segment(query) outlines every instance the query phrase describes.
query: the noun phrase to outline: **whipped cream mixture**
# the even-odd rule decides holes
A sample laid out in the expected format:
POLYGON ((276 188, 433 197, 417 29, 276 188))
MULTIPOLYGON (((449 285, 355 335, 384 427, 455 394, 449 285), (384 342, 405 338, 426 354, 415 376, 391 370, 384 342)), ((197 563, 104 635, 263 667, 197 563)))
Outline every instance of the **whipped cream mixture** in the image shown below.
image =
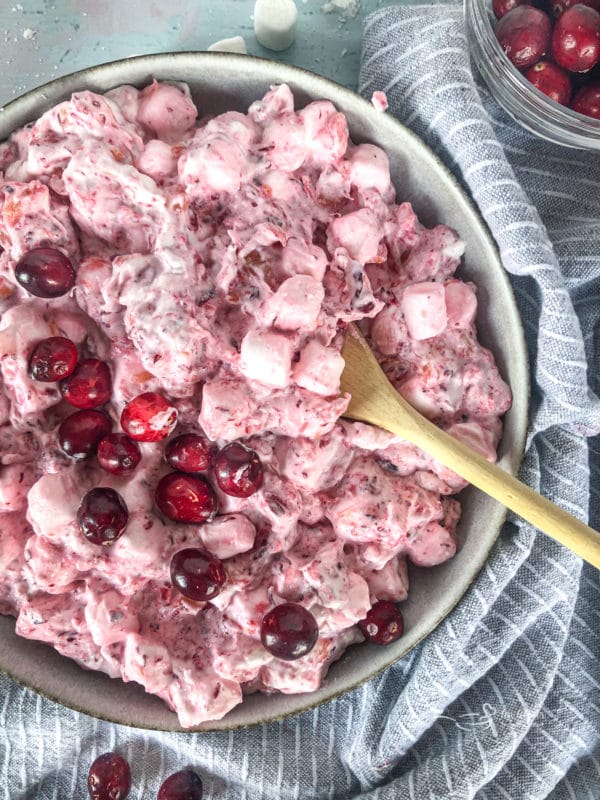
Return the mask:
POLYGON ((396 203, 386 154, 375 145, 351 143, 345 117, 328 101, 316 101, 298 111, 287 85, 275 86, 245 114, 234 111, 211 117, 209 108, 196 109, 186 86, 154 83, 141 91, 125 85, 102 96, 85 90, 55 107, 0 146, 0 612, 15 615, 18 634, 48 643, 84 667, 138 683, 164 700, 187 728, 224 715, 250 691, 311 692, 320 685, 330 664, 363 638, 356 624, 377 600, 403 601, 408 592, 407 561, 426 567, 453 557, 462 480, 403 440, 381 430, 340 419, 349 399, 339 394, 344 328, 358 320, 394 386, 430 419, 492 460, 511 397, 490 353, 478 343, 475 330, 476 287, 454 277, 464 249, 456 233, 444 225, 424 229, 409 203, 396 203), (112 371, 113 393, 107 408, 116 430, 123 405, 143 391, 161 392, 179 409, 177 432, 202 431, 219 445, 240 439, 259 454, 265 471, 262 487, 249 498, 233 498, 217 489, 220 513, 204 525, 177 524, 161 517, 153 503, 154 486, 167 471, 163 442, 141 444, 143 459, 133 474, 117 478, 100 469, 95 457, 73 462, 57 445, 57 425, 75 410, 62 400, 58 385, 29 378, 28 357, 38 341, 57 334, 73 340, 83 356, 104 359, 112 371), (277 659, 260 644, 259 627, 266 610, 289 600, 309 608, 320 628, 317 644, 308 655, 293 662, 277 659), (78 271, 75 288, 66 296, 47 301, 30 295, 14 279, 16 260, 39 245, 60 249, 78 271), (228 580, 210 603, 190 603, 170 585, 169 564, 175 551, 200 545, 223 560, 228 580), (93 545, 82 536, 74 519, 83 495, 96 485, 116 488, 130 509, 126 532, 111 546, 93 545))

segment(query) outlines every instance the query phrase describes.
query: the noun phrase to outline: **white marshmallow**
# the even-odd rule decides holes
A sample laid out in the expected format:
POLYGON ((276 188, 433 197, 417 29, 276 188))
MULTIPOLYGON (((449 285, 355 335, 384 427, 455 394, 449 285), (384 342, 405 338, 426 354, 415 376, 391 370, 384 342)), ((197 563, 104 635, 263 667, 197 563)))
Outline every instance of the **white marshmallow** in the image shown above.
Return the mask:
POLYGON ((208 51, 213 52, 229 52, 234 53, 247 54, 247 47, 244 38, 240 36, 234 36, 236 37, 226 38, 215 42, 208 47, 208 51))
POLYGON ((259 43, 266 48, 275 51, 281 51, 286 49, 294 42, 297 19, 297 9, 294 0, 256 0, 254 11, 254 29, 256 37, 259 43))

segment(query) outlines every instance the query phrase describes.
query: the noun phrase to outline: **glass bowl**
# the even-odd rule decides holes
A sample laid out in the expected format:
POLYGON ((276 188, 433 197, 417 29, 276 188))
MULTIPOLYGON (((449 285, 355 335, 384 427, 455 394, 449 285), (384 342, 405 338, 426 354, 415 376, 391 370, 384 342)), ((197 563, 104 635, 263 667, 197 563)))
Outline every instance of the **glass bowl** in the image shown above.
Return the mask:
POLYGON ((600 150, 600 121, 576 112, 551 100, 531 84, 509 61, 496 38, 494 30, 495 22, 490 0, 464 0, 465 21, 470 52, 479 72, 496 100, 512 118, 529 131, 546 140, 568 147, 591 150, 600 150))

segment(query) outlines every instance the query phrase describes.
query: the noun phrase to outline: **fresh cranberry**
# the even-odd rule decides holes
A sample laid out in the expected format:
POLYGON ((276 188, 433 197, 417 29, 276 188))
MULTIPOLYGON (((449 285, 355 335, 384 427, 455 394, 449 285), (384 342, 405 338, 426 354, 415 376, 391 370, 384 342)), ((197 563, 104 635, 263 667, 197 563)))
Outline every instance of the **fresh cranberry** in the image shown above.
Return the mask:
POLYGON ((108 472, 114 475, 123 475, 128 474, 135 470, 141 459, 141 453, 138 444, 124 434, 120 433, 112 433, 102 439, 98 444, 97 455, 99 465, 108 472))
POLYGON ((15 266, 15 277, 19 284, 31 294, 37 297, 52 299, 66 294, 73 286, 75 282, 75 272, 69 258, 63 253, 55 248, 45 247, 38 247, 29 251, 22 256, 15 266))
POLYGON ((90 456, 96 452, 99 442, 110 433, 112 426, 111 420, 104 412, 92 409, 77 411, 63 420, 58 429, 58 442, 60 447, 67 455, 76 460, 81 460, 90 456))
POLYGON ((108 752, 95 759, 90 768, 87 782, 89 795, 92 800, 124 800, 129 793, 131 785, 131 776, 129 764, 122 756, 116 753, 108 752))
POLYGON ((201 523, 212 520, 217 511, 218 505, 217 498, 213 489, 204 477, 177 472, 172 472, 163 476, 156 487, 155 494, 156 505, 163 514, 174 521, 185 523, 201 523))
POLYGON ((520 6, 528 2, 528 0, 492 0, 492 7, 496 19, 500 19, 515 7, 520 6))
POLYGON ((358 624, 363 634, 368 641, 380 645, 386 645, 398 639, 403 633, 404 629, 404 625, 402 613, 394 603, 387 601, 378 601, 370 609, 365 619, 361 620, 358 624))
POLYGON ((123 410, 121 417, 121 425, 124 431, 134 440, 146 442, 153 442, 160 441, 171 433, 177 423, 177 409, 168 402, 162 395, 152 392, 146 392, 137 396, 128 403, 123 410))
POLYGON ((128 510, 122 498, 115 490, 105 487, 91 489, 84 497, 77 511, 77 523, 84 537, 93 544, 102 545, 111 544, 119 538, 125 530, 128 520, 128 510))
POLYGON ((162 783, 157 796, 157 800, 202 800, 203 792, 203 786, 200 778, 192 769, 185 769, 171 775, 162 783))
POLYGON ((560 17, 563 13, 574 5, 579 4, 593 8, 598 11, 600 11, 600 0, 553 0, 551 4, 553 13, 555 18, 560 17))
POLYGON ((194 601, 206 601, 211 599, 219 593, 226 580, 226 574, 222 563, 218 558, 203 550, 196 548, 188 548, 175 553, 171 561, 170 570, 172 584, 183 595, 187 598, 194 601))
POLYGON ((551 62, 542 60, 525 72, 525 77, 540 91, 546 95, 555 102, 564 105, 568 105, 572 89, 570 77, 565 71, 551 62))
POLYGON ((262 644, 271 654, 280 659, 287 660, 295 660, 306 655, 313 649, 318 637, 318 627, 314 616, 300 604, 289 602, 275 606, 262 619, 260 633, 262 644))
POLYGON ((77 408, 88 409, 102 405, 110 400, 112 388, 111 374, 107 364, 99 359, 90 358, 80 361, 73 373, 61 383, 61 392, 65 400, 77 408))
POLYGON ((76 368, 78 355, 76 344, 64 337, 50 337, 39 342, 32 351, 29 361, 29 376, 37 381, 48 382, 55 382, 70 376, 76 368))
POLYGON ((552 37, 552 54, 556 62, 564 68, 572 72, 587 72, 600 61, 600 12, 583 5, 577 4, 564 12, 557 20, 552 37))
POLYGON ((590 84, 581 88, 575 95, 571 104, 571 108, 575 111, 593 118, 600 119, 600 84, 590 84))
POLYGON ((513 8, 500 19, 496 29, 496 35, 499 42, 510 61, 520 70, 524 70, 536 63, 544 54, 550 45, 551 31, 551 24, 548 15, 539 9, 524 5, 513 8))
POLYGON ((261 462, 256 452, 239 442, 234 442, 227 445, 220 450, 215 459, 214 468, 215 477, 218 485, 222 491, 231 496, 245 498, 255 493, 261 487, 263 476, 263 470, 261 462))
POLYGON ((199 434, 187 433, 170 440, 165 449, 165 458, 171 467, 177 470, 188 473, 198 473, 208 469, 211 459, 211 447, 209 441, 199 434))

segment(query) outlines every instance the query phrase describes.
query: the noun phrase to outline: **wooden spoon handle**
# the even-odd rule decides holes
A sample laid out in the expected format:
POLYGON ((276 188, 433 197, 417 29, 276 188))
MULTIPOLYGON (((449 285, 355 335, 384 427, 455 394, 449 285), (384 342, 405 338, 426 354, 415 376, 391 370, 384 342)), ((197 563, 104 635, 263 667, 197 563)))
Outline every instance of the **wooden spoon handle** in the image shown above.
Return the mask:
POLYGON ((369 421, 407 439, 514 512, 600 570, 600 532, 596 531, 563 510, 461 442, 440 429, 416 411, 400 396, 393 391, 379 398, 378 421, 369 413, 369 421))

